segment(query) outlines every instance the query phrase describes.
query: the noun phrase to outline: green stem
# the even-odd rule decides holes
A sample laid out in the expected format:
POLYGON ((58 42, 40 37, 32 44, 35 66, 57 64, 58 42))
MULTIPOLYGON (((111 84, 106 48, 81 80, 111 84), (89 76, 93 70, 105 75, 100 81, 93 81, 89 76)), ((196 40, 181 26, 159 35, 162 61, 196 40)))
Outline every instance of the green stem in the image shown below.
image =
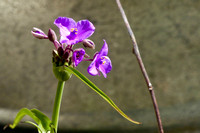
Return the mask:
POLYGON ((60 108, 62 97, 64 87, 65 81, 59 81, 58 83, 56 95, 54 103, 54 105, 52 117, 52 124, 54 125, 55 131, 56 132, 57 132, 58 124, 59 116, 60 108))

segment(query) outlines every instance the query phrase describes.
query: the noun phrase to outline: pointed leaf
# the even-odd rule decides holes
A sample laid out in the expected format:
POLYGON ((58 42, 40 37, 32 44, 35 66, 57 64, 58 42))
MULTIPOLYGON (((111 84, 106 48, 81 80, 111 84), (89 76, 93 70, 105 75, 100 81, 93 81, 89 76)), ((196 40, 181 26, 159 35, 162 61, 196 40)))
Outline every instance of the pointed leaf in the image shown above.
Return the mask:
POLYGON ((51 129, 51 125, 50 127, 51 123, 51 120, 45 115, 43 113, 36 109, 31 109, 31 113, 32 111, 36 117, 40 120, 42 126, 46 131, 50 131, 51 129))
POLYGON ((40 120, 33 114, 35 113, 32 113, 29 109, 25 108, 22 108, 18 113, 13 123, 14 124, 10 124, 9 127, 13 129, 14 129, 25 115, 26 115, 30 116, 37 124, 40 120))
POLYGON ((14 129, 23 118, 26 115, 30 116, 36 123, 29 121, 25 121, 25 123, 28 123, 35 126, 36 127, 37 127, 39 133, 46 133, 52 131, 50 130, 54 130, 53 126, 51 125, 51 121, 48 117, 38 110, 36 109, 32 109, 30 110, 26 108, 22 108, 18 113, 15 119, 13 124, 8 126, 13 129, 14 129))
POLYGON ((113 108, 125 118, 131 122, 136 124, 140 124, 142 123, 133 120, 129 117, 117 107, 113 101, 102 91, 94 84, 87 78, 77 70, 69 66, 70 67, 65 67, 80 79, 92 89, 96 92, 110 104, 113 108))

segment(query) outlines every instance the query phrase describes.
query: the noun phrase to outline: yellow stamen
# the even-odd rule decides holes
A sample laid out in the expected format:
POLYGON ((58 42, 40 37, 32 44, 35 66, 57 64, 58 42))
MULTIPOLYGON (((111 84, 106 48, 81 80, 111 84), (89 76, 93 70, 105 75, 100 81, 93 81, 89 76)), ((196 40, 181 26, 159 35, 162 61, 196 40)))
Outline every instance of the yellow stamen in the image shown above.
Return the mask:
POLYGON ((105 64, 107 62, 105 61, 104 60, 102 64, 105 64))
POLYGON ((73 32, 74 30, 74 28, 71 28, 70 31, 73 32))

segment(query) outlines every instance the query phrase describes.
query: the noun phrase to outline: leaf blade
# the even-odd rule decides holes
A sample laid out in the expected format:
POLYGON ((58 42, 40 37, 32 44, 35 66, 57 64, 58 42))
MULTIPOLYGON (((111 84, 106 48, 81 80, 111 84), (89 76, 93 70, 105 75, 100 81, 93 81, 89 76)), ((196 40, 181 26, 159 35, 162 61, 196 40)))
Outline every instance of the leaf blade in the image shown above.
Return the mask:
POLYGON ((13 129, 16 127, 21 120, 21 118, 22 120, 24 116, 27 115, 29 116, 37 123, 40 121, 30 110, 26 108, 22 108, 18 113, 16 116, 14 121, 13 124, 10 124, 9 127, 13 129))
POLYGON ((87 85, 96 92, 105 100, 120 114, 126 119, 133 123, 137 124, 141 124, 141 123, 134 120, 127 116, 124 112, 120 110, 112 100, 101 90, 93 83, 87 78, 77 70, 69 66, 70 67, 67 67, 71 73, 72 73, 80 79, 87 85))
POLYGON ((52 122, 51 121, 47 116, 38 110, 36 109, 31 109, 31 112, 34 113, 35 116, 39 119, 42 126, 46 131, 50 131, 51 129, 50 125, 51 125, 52 122))
POLYGON ((30 109, 30 110, 26 108, 22 108, 17 114, 13 123, 14 124, 9 124, 8 126, 12 129, 14 129, 23 118, 26 115, 30 116, 34 121, 34 122, 30 121, 26 121, 24 122, 32 125, 33 125, 37 128, 39 133, 46 133, 52 131, 50 130, 54 130, 54 126, 52 126, 51 120, 45 115, 43 113, 36 109, 30 109))

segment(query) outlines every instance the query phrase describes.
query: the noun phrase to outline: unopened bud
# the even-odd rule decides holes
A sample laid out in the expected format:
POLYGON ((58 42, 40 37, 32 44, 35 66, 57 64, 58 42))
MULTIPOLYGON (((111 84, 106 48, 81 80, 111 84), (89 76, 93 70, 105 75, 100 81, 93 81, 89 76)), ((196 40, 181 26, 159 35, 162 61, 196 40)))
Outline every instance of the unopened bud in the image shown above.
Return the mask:
POLYGON ((57 51, 55 50, 52 51, 53 58, 51 59, 53 59, 52 62, 57 64, 58 66, 60 58, 57 51))
POLYGON ((86 47, 87 49, 87 47, 90 48, 95 49, 95 45, 94 42, 88 39, 83 40, 82 42, 85 48, 86 47))
POLYGON ((55 50, 53 50, 52 53, 53 57, 55 57, 59 56, 57 51, 55 50))
POLYGON ((51 42, 53 42, 57 40, 57 37, 55 33, 52 29, 49 29, 48 33, 48 37, 51 42))
POLYGON ((65 52, 63 56, 63 60, 64 58, 65 60, 69 57, 69 53, 67 52, 65 52))
POLYGON ((59 47, 57 51, 58 51, 58 54, 61 58, 63 56, 64 52, 62 48, 63 47, 59 47))
POLYGON ((48 39, 48 36, 40 29, 33 27, 33 30, 31 32, 33 36, 39 39, 48 39))

